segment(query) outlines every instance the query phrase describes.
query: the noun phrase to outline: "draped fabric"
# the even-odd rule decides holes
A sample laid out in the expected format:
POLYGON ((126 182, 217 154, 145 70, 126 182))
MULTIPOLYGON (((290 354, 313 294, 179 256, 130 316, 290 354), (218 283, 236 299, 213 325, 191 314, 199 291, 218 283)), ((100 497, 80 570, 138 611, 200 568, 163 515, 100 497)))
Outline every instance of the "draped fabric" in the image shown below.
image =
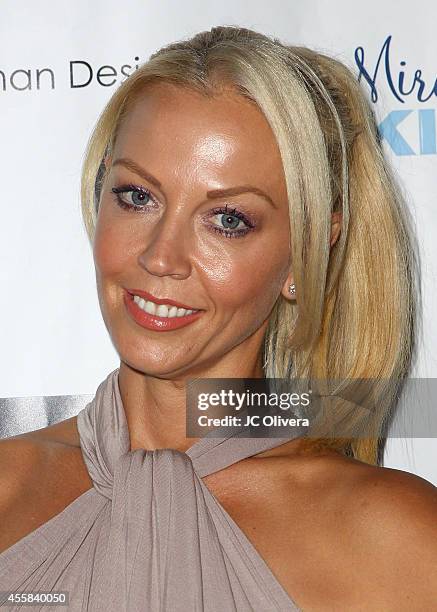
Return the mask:
MULTIPOLYGON (((35 609, 82 611, 153 612, 294 611, 299 610, 250 541, 205 485, 202 478, 245 458, 282 444, 292 438, 265 438, 244 437, 244 427, 222 438, 208 436, 199 440, 185 452, 172 449, 130 450, 129 432, 120 393, 117 368, 100 384, 92 401, 78 414, 77 423, 83 457, 94 486, 76 499, 60 513, 0 554, 0 591, 69 591, 69 606, 40 606, 35 609)), ((19 605, 11 605, 9 610, 23 610, 19 605)), ((300 435, 297 429, 292 437, 300 435)))

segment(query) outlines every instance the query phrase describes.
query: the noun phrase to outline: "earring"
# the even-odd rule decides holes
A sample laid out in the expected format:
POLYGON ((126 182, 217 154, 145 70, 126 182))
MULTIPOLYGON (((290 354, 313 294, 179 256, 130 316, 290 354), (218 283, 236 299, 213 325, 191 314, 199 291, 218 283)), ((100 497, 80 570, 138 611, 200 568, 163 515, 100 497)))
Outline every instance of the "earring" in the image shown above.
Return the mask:
POLYGON ((296 292, 295 288, 295 284, 291 284, 289 287, 289 290, 290 294, 294 295, 296 292))

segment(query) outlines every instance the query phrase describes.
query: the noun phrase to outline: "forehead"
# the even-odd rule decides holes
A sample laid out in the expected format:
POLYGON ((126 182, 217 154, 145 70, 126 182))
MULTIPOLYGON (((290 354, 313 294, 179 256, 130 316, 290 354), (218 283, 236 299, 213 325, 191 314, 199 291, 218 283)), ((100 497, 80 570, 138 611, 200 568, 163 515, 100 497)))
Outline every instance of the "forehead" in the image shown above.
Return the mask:
POLYGON ((189 170, 191 166, 212 168, 233 174, 233 169, 245 174, 244 179, 254 181, 263 177, 267 180, 273 175, 280 178, 282 174, 282 164, 279 150, 273 133, 264 115, 254 103, 228 88, 213 97, 208 98, 195 91, 167 83, 155 83, 148 86, 132 104, 119 129, 115 147, 115 156, 129 157, 148 164, 156 160, 173 162, 189 170))

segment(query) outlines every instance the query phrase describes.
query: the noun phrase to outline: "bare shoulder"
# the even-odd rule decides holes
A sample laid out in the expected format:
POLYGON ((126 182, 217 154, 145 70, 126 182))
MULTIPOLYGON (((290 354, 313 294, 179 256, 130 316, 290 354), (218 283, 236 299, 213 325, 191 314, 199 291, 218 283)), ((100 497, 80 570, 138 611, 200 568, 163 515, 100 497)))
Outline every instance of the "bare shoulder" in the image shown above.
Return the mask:
POLYGON ((80 444, 75 445, 76 416, 51 426, 0 440, 0 508, 6 505, 24 491, 31 491, 35 489, 46 489, 57 486, 66 479, 67 483, 74 483, 83 475, 83 471, 77 469, 82 463, 80 444))
POLYGON ((293 488, 301 493, 302 507, 307 504, 311 521, 306 528, 316 539, 312 544, 315 556, 324 566, 325 578, 331 581, 331 590, 337 584, 336 592, 345 598, 338 604, 359 609, 362 602, 366 602, 370 609, 396 610, 433 609, 437 601, 437 488, 430 482, 414 474, 400 470, 369 465, 340 455, 333 455, 310 460, 301 465, 300 475, 296 474, 295 466, 290 466, 288 486, 285 490, 289 500, 293 500, 293 488))
MULTIPOLYGON (((434 541, 437 542, 437 486, 425 479, 412 473, 401 470, 385 467, 368 466, 358 484, 356 495, 353 505, 359 515, 365 519, 371 519, 376 528, 389 520, 391 526, 398 529, 407 528, 409 533, 416 538, 423 536, 434 536, 434 541)), ((425 543, 425 539, 420 543, 425 543)))
POLYGON ((0 440, 0 553, 60 512, 75 499, 92 486, 82 455, 80 448, 71 443, 73 439, 66 433, 65 424, 61 426, 57 425, 0 440))
POLYGON ((9 484, 8 490, 17 490, 23 486, 29 487, 33 482, 37 485, 46 485, 50 482, 56 482, 56 475, 64 478, 66 474, 73 477, 77 467, 81 462, 81 449, 76 424, 76 416, 54 425, 0 440, 0 463, 2 468, 0 472, 1 483, 5 485, 9 484))
POLYGON ((243 479, 229 478, 221 493, 220 501, 253 544, 284 588, 302 609, 314 611, 331 609, 405 611, 413 609, 433 609, 437 600, 437 503, 436 486, 420 477, 400 470, 369 465, 334 452, 312 456, 276 456, 246 463, 243 479))
POLYGON ((437 488, 430 482, 414 474, 397 469, 370 467, 355 489, 353 498, 350 503, 350 508, 352 517, 351 524, 355 531, 354 541, 372 561, 368 570, 369 578, 376 579, 377 575, 385 577, 385 587, 388 592, 403 594, 404 600, 423 609, 430 609, 437 604, 437 488))
POLYGON ((11 440, 26 439, 36 441, 56 442, 67 446, 78 447, 80 446, 80 441, 77 426, 77 416, 73 416, 52 425, 36 430, 8 438, 5 440, 11 440))

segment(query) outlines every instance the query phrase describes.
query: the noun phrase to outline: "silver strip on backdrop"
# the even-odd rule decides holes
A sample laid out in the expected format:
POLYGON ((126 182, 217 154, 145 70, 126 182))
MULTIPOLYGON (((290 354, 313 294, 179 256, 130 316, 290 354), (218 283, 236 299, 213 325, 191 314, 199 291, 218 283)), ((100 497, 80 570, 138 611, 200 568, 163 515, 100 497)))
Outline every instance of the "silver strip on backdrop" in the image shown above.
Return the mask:
POLYGON ((6 438, 49 426, 56 423, 74 416, 92 400, 93 395, 65 395, 63 396, 41 396, 10 398, 0 398, 0 438, 6 438))

